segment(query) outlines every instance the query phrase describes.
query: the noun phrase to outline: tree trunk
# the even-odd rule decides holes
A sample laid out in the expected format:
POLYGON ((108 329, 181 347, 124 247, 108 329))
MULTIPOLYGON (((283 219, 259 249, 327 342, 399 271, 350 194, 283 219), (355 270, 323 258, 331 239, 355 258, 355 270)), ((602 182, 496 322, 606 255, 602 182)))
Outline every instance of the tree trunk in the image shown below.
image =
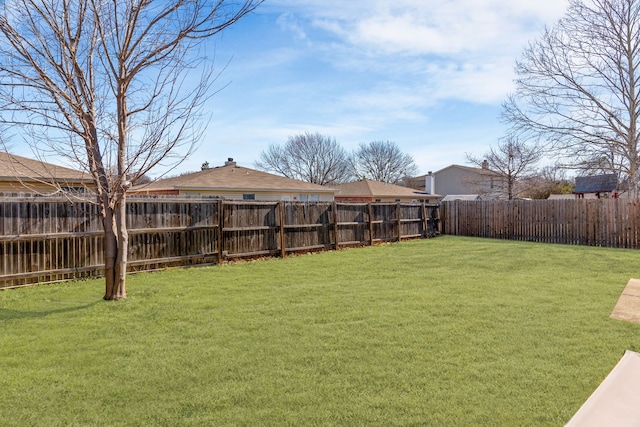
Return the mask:
POLYGON ((511 176, 509 176, 507 180, 508 180, 508 200, 513 200, 513 196, 514 178, 511 176))
POLYGON ((105 234, 104 240, 105 258, 105 300, 117 300, 126 298, 126 270, 128 247, 128 236, 125 223, 126 217, 124 214, 126 208, 125 201, 122 199, 115 209, 108 207, 104 208, 105 214, 103 218, 105 234))
POLYGON ((116 209, 116 222, 118 241, 118 247, 115 268, 115 275, 117 283, 117 299, 126 298, 126 278, 128 258, 128 232, 126 224, 126 201, 124 193, 116 209))

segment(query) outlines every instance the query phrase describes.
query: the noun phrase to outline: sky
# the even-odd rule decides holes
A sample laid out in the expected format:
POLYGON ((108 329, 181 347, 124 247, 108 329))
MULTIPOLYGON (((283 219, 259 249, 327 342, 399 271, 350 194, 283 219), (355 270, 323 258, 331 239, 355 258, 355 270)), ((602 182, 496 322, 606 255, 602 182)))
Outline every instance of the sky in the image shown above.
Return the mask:
POLYGON ((261 153, 272 144, 284 144, 289 137, 309 132, 333 138, 349 152, 357 150, 359 144, 382 140, 395 142, 403 152, 413 157, 420 174, 439 170, 453 164, 467 164, 466 155, 481 157, 504 136, 507 126, 500 121, 501 105, 509 93, 513 92, 514 66, 527 44, 541 36, 546 26, 551 26, 566 12, 567 0, 266 0, 256 10, 227 29, 209 43, 207 55, 214 56, 218 76, 213 84, 214 94, 204 108, 210 119, 202 140, 194 153, 176 168, 169 170, 161 166, 151 171, 150 178, 199 170, 204 162, 217 167, 231 157, 241 166, 254 167, 261 153))
POLYGON ((439 170, 453 164, 467 164, 466 155, 481 157, 505 134, 506 126, 500 119, 502 101, 514 90, 514 64, 528 43, 540 37, 546 26, 552 26, 566 11, 568 0, 266 0, 255 11, 228 28, 207 46, 208 56, 214 56, 217 77, 213 84, 215 93, 205 106, 205 113, 210 117, 203 139, 193 154, 176 168, 158 167, 147 174, 152 178, 200 170, 204 162, 218 167, 231 157, 241 166, 254 167, 261 153, 272 144, 284 144, 289 137, 309 132, 333 138, 349 152, 357 150, 359 144, 382 140, 395 142, 403 152, 412 155, 420 174, 439 170))
POLYGON ((467 164, 466 153, 479 158, 504 135, 507 126, 500 121, 501 104, 513 89, 514 65, 526 45, 542 35, 545 27, 553 25, 566 11, 567 0, 266 0, 254 13, 236 23, 215 40, 215 61, 220 74, 213 86, 219 90, 207 104, 210 121, 203 140, 194 155, 177 168, 177 172, 199 170, 205 160, 212 166, 222 165, 227 158, 233 158, 240 166, 253 167, 261 152, 271 144, 284 144, 290 136, 312 131, 334 138, 347 150, 353 151, 362 143, 380 140, 392 141, 413 157, 421 174, 439 170, 452 164, 467 164))

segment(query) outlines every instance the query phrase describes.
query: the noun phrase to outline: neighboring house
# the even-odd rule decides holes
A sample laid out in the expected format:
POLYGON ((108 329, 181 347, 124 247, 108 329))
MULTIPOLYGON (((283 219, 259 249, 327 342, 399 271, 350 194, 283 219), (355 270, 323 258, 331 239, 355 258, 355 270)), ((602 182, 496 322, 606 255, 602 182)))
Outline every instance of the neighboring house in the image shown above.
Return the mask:
POLYGON ((482 200, 481 196, 476 194, 458 195, 449 194, 444 197, 441 201, 452 201, 456 200, 469 201, 478 201, 482 200))
POLYGON ((574 192, 577 198, 591 198, 595 195, 595 198, 618 198, 618 182, 616 174, 603 174, 603 175, 580 177, 576 177, 575 181, 576 184, 574 192))
POLYGON ((333 201, 333 197, 336 190, 332 188, 291 179, 244 167, 239 166, 230 157, 225 165, 161 180, 133 187, 128 193, 156 195, 209 196, 216 196, 231 200, 283 201, 333 201))
POLYGON ((436 201, 441 197, 438 195, 433 195, 422 192, 418 192, 413 189, 392 184, 366 179, 345 184, 334 186, 339 191, 335 196, 335 201, 360 202, 407 202, 430 201, 436 201))
POLYGON ((68 168, 0 151, 0 193, 28 193, 51 194, 61 191, 70 191, 78 193, 84 193, 95 188, 93 181, 89 175, 83 172, 68 168))
POLYGON ((464 196, 481 196, 483 200, 494 199, 504 199, 508 198, 507 186, 506 178, 500 173, 490 170, 485 162, 482 168, 478 168, 458 165, 452 165, 435 172, 429 172, 428 174, 413 178, 408 179, 408 183, 413 188, 431 194, 439 194, 443 196, 451 195, 464 196))

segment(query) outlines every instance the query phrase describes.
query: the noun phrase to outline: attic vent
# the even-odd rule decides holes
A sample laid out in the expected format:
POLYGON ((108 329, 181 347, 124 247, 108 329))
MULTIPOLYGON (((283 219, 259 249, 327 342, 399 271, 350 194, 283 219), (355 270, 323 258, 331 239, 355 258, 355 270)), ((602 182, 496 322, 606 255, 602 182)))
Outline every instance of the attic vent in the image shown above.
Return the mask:
POLYGON ((225 161, 225 166, 236 166, 236 163, 233 158, 228 158, 226 162, 225 161))

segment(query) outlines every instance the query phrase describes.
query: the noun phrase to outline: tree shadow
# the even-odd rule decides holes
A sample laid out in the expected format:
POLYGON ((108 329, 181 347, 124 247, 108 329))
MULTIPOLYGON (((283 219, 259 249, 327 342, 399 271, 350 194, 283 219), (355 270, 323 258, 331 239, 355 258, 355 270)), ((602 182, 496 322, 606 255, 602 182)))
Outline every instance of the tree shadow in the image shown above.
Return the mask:
POLYGON ((38 311, 22 311, 7 309, 0 306, 0 321, 4 320, 8 320, 30 318, 42 318, 53 314, 68 313, 87 309, 101 302, 102 300, 78 306, 57 309, 38 311))

